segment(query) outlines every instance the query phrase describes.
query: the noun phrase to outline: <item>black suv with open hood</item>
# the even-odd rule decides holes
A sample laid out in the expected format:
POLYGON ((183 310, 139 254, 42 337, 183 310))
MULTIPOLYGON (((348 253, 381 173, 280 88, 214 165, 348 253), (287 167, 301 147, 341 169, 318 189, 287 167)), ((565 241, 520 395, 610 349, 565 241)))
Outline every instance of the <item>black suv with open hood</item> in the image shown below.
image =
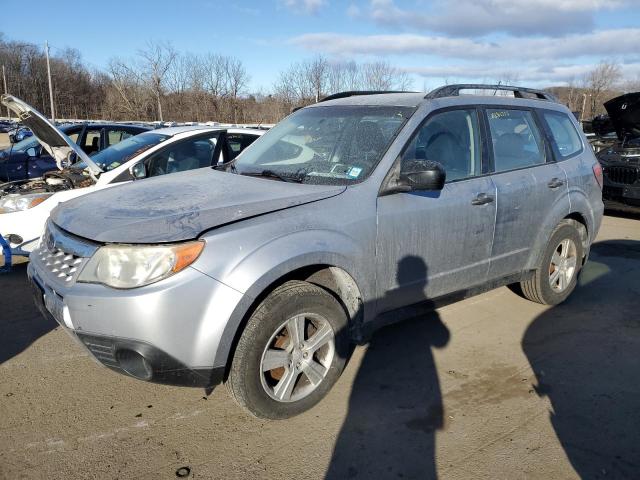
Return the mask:
POLYGON ((618 139, 611 147, 598 152, 597 157, 603 167, 604 175, 603 199, 607 200, 609 206, 621 205, 636 207, 640 210, 640 91, 623 95, 610 100, 604 104, 615 129, 618 139))

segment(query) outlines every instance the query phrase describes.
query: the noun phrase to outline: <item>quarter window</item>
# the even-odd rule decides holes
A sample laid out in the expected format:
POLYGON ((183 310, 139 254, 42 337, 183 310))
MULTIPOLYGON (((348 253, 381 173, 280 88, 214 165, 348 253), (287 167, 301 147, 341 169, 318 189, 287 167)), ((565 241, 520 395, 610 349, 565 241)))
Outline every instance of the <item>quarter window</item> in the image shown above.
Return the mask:
POLYGON ((582 143, 574 125, 570 118, 565 114, 558 112, 543 111, 543 116, 557 150, 557 154, 562 158, 567 158, 581 151, 582 149, 582 143))
POLYGON ((475 109, 469 110, 454 110, 436 114, 427 120, 407 146, 402 159, 403 163, 414 160, 429 160, 438 162, 445 168, 447 181, 457 180, 475 176, 481 174, 481 152, 477 113, 475 109))
POLYGON ((109 130, 107 137, 107 146, 111 146, 116 144, 123 140, 124 140, 134 135, 126 130, 109 130))
POLYGON ((546 159, 542 137, 531 112, 526 110, 500 109, 487 109, 487 113, 493 148, 495 172, 499 172, 517 169, 545 163, 546 159))

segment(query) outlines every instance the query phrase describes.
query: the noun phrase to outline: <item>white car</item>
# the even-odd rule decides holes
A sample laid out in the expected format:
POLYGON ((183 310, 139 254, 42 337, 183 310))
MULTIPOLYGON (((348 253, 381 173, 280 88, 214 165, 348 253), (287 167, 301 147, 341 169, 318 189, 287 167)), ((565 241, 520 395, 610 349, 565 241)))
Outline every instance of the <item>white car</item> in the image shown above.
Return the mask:
POLYGON ((3 95, 1 103, 17 114, 25 125, 32 129, 38 140, 57 162, 61 169, 45 173, 43 178, 0 184, 0 233, 10 246, 12 255, 29 255, 35 248, 51 211, 60 203, 79 196, 126 182, 155 176, 198 168, 211 167, 231 160, 265 132, 264 130, 243 128, 175 127, 154 130, 131 137, 90 157, 41 114, 24 102, 9 95, 3 95))

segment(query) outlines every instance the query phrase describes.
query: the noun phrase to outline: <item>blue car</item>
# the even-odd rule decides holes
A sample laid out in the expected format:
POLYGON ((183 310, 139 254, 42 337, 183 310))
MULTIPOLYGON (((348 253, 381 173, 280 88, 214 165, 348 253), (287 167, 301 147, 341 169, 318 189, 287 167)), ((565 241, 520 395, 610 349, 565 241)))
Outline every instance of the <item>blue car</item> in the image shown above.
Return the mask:
MULTIPOLYGON (((36 137, 31 136, 24 139, 3 150, 0 150, 0 181, 9 181, 24 180, 41 177, 45 172, 58 168, 55 161, 45 149, 41 146, 36 137)), ((89 155, 93 154, 117 143, 127 138, 149 130, 149 127, 138 125, 99 123, 101 124, 88 123, 63 126, 59 128, 89 155)))

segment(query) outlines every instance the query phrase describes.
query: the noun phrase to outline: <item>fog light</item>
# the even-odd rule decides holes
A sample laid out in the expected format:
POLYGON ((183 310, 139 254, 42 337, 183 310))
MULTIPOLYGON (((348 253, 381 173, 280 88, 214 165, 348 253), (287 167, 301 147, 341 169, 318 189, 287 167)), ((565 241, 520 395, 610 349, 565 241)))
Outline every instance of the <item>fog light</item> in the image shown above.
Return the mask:
POLYGON ((116 358, 121 367, 125 372, 134 377, 143 380, 150 380, 153 372, 151 366, 145 357, 135 351, 125 349, 116 351, 116 358))

